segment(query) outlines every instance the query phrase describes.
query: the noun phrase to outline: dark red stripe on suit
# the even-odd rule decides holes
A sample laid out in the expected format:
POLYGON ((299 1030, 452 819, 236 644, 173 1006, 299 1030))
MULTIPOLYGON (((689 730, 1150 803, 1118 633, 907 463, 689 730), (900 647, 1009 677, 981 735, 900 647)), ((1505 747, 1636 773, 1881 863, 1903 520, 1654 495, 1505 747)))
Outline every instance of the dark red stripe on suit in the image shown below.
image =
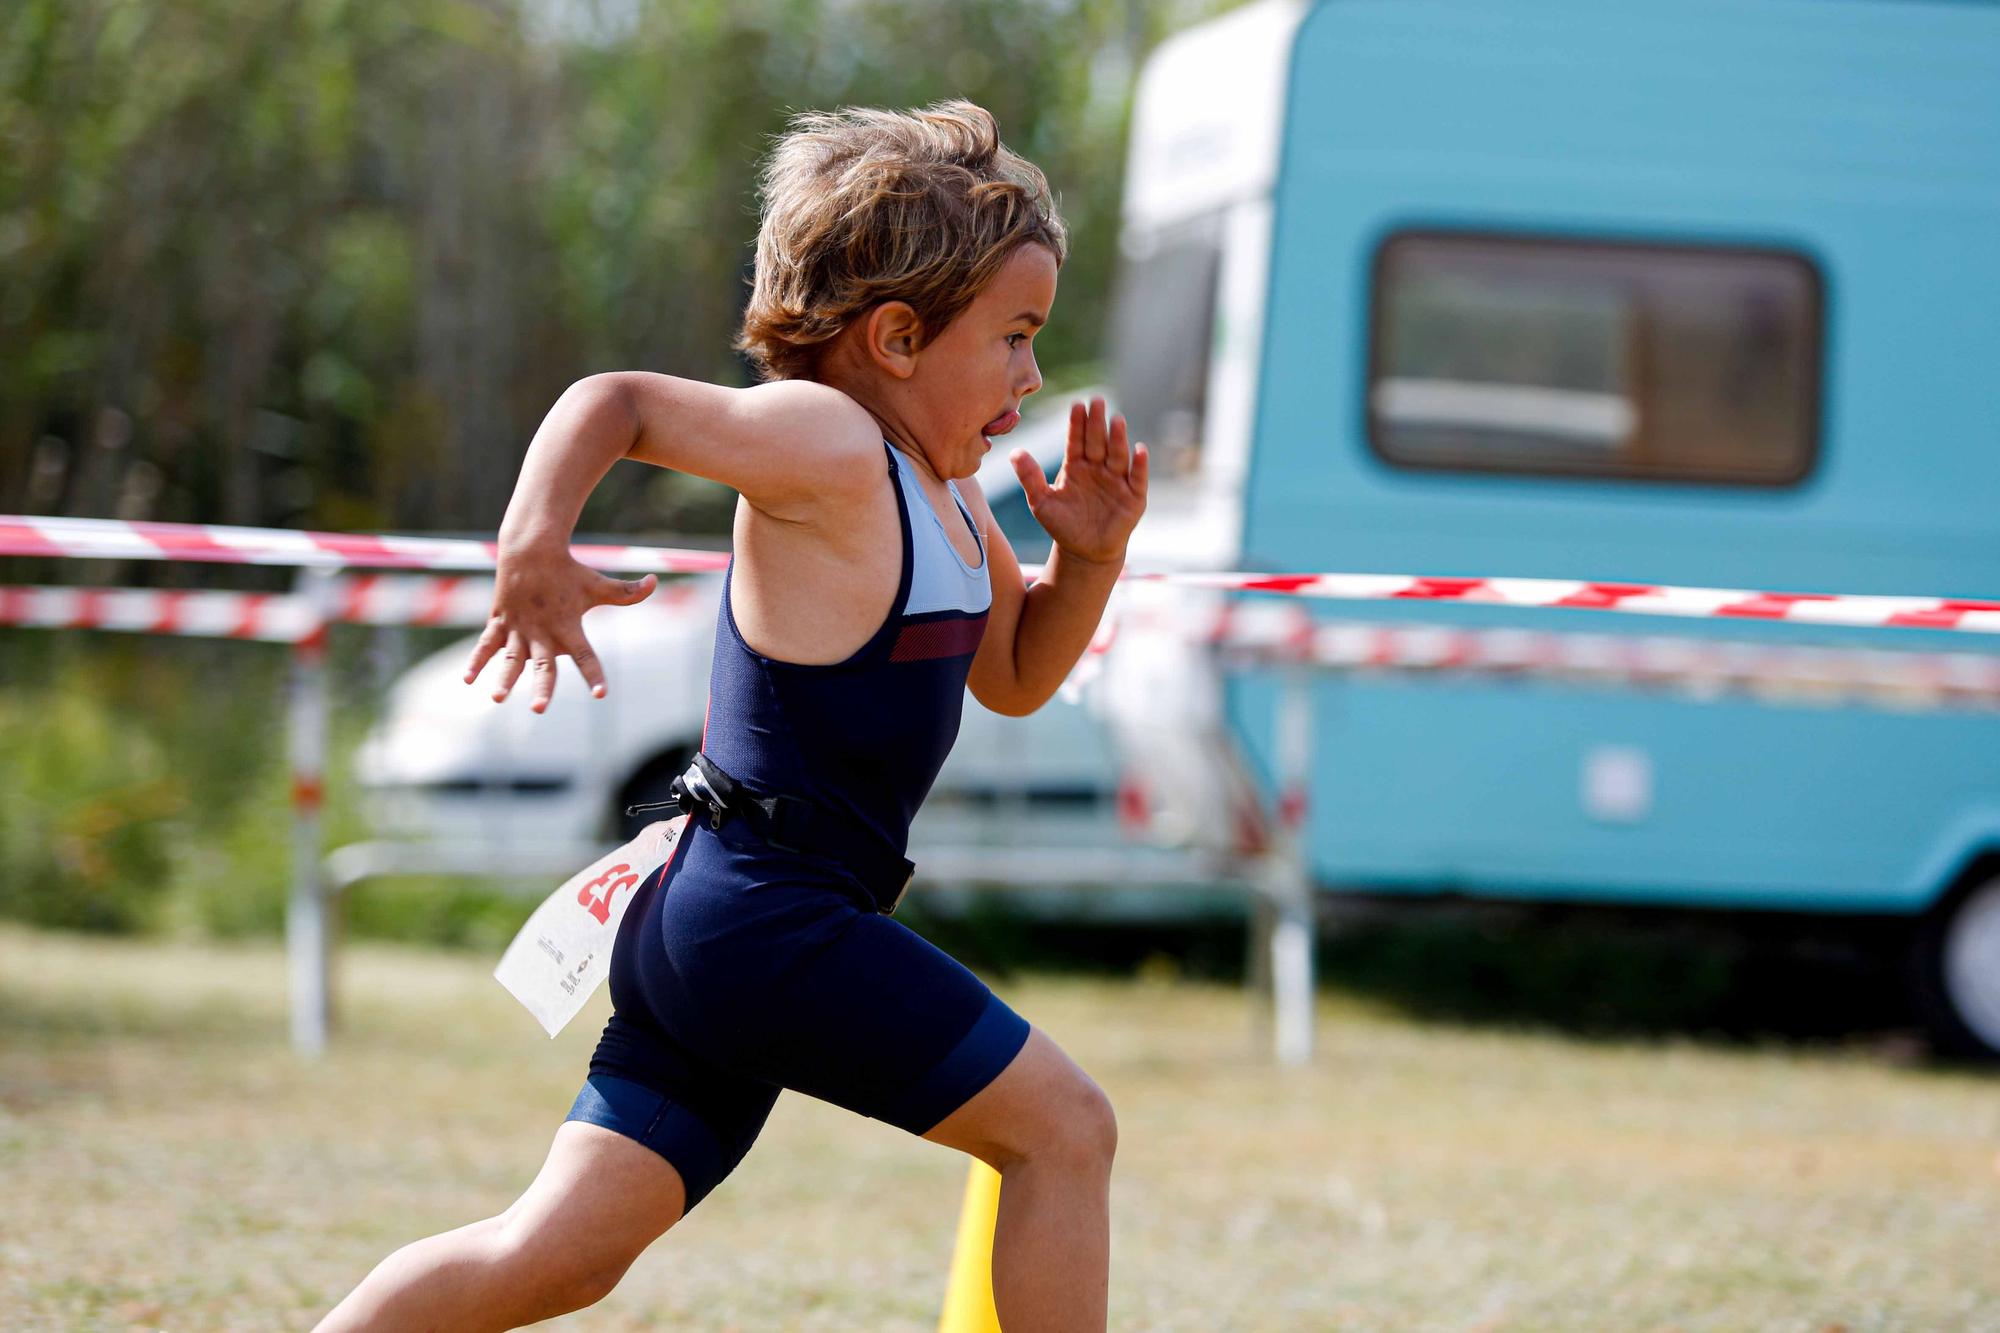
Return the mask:
POLYGON ((890 656, 891 662, 907 662, 945 658, 975 652, 979 644, 989 614, 981 612, 978 616, 960 617, 906 624, 899 632, 890 656))

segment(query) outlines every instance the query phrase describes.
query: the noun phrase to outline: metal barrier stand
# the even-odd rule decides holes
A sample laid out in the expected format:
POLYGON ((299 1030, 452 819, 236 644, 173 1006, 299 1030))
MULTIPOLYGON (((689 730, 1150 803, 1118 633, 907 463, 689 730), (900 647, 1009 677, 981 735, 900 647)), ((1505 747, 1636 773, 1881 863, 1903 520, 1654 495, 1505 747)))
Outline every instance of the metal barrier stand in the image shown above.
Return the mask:
POLYGON ((306 568, 299 571, 294 594, 311 615, 306 632, 293 644, 287 718, 293 824, 292 885, 285 924, 291 995, 291 1031, 294 1049, 307 1056, 324 1053, 333 1021, 331 918, 320 883, 320 851, 328 711, 327 639, 337 581, 336 572, 323 568, 306 568))
POLYGON ((1270 974, 1275 1014, 1275 1054, 1280 1065, 1297 1068, 1310 1062, 1314 1043, 1314 899, 1305 833, 1309 799, 1313 714, 1312 678, 1303 667, 1293 666, 1284 670, 1277 721, 1277 817, 1272 821, 1273 837, 1256 881, 1274 913, 1270 935, 1270 974))

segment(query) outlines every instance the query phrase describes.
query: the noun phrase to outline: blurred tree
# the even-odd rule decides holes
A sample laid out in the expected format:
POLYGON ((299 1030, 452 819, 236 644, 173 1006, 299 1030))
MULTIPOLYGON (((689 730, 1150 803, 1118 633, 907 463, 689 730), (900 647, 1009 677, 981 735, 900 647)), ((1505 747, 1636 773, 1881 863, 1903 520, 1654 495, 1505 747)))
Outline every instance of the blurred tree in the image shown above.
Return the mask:
MULTIPOLYGON (((348 0, 17 0, 0 13, 0 510, 343 528, 493 529, 529 437, 563 386, 591 371, 636 366, 742 383, 747 373, 729 348, 754 238, 756 162, 791 110, 851 103, 906 106, 965 95, 993 109, 1009 142, 1042 165, 1058 188, 1076 243, 1055 322, 1041 340, 1047 366, 1094 359, 1109 279, 1129 89, 1140 55, 1168 30, 1225 5, 1211 0, 967 0, 948 6, 868 0, 407 0, 393 7, 348 0)), ((666 474, 601 490, 584 523, 599 530, 679 524, 721 530, 728 506, 666 474)))

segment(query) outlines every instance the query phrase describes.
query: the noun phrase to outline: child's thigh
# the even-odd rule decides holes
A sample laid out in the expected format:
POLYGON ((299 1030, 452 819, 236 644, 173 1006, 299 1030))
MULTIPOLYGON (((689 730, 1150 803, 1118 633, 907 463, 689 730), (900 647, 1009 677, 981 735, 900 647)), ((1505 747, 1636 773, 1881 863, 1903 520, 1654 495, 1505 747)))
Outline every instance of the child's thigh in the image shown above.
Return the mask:
POLYGON ((831 944, 800 960, 770 999, 769 1028, 781 1034, 763 1057, 755 1075, 922 1135, 985 1086, 1014 1059, 1028 1039, 1029 1025, 964 966, 890 917, 860 912, 831 944))
POLYGON ((499 1218, 503 1240, 513 1260, 565 1278, 616 1280, 645 1249, 684 1215, 686 1195, 680 1173, 660 1154, 626 1136, 594 1124, 569 1120, 559 1126, 544 1164, 529 1187, 499 1218))
POLYGON ((1108 1157, 1115 1148, 1117 1130, 1110 1102, 1096 1082, 1042 1030, 1035 1027, 1020 1052, 1003 1071, 924 1134, 925 1139, 971 1154, 999 1170, 1030 1156, 1045 1154, 1094 1160, 1108 1157))

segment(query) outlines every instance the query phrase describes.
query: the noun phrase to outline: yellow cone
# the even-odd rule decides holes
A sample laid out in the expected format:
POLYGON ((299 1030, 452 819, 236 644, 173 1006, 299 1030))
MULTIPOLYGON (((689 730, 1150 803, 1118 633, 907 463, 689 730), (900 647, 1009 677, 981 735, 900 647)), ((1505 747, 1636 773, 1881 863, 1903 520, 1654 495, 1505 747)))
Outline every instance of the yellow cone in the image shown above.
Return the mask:
POLYGON ((975 1157, 971 1164, 938 1333, 1002 1333, 992 1293, 991 1255, 1001 1183, 998 1172, 975 1157))

